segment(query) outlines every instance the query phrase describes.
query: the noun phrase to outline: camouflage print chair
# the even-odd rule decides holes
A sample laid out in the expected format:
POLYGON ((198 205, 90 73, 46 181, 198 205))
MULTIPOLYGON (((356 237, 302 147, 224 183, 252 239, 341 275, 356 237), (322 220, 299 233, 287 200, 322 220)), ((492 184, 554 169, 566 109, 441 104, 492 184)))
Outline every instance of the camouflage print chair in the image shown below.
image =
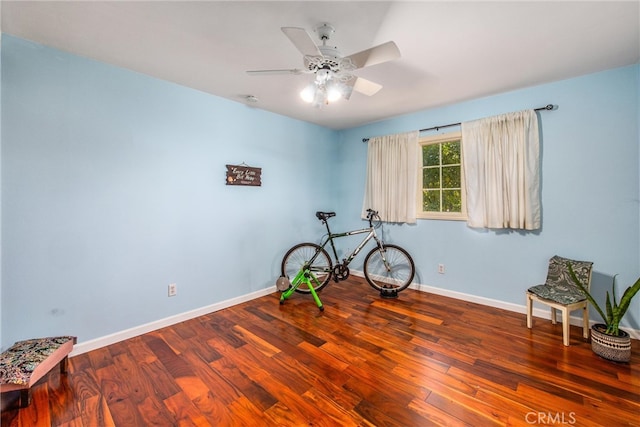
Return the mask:
POLYGON ((563 344, 569 347, 570 337, 570 327, 569 316, 572 311, 582 309, 583 327, 583 338, 588 339, 589 331, 588 302, 585 295, 575 284, 571 278, 567 263, 569 263, 579 280, 589 291, 593 262, 577 261, 555 256, 550 259, 547 277, 545 284, 534 286, 528 289, 526 293, 527 301, 527 327, 532 329, 532 314, 533 300, 551 307, 551 320, 554 325, 557 321, 556 316, 557 310, 562 311, 563 344))

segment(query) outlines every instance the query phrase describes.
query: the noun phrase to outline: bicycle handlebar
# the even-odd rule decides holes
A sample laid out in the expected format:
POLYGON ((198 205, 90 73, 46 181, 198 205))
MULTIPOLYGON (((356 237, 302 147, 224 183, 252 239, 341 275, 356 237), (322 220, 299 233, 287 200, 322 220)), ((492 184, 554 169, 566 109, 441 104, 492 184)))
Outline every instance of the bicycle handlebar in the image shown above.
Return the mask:
POLYGON ((370 227, 374 227, 372 223, 375 218, 379 218, 378 215, 378 211, 376 211, 372 209, 367 209, 367 219, 369 222, 370 227))

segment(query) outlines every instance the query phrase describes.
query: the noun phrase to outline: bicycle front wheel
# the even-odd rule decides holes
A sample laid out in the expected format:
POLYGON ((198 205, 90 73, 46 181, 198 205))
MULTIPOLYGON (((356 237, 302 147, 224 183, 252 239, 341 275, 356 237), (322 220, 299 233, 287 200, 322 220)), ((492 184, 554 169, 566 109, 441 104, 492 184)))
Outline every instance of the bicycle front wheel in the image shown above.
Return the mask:
MULTIPOLYGON (((315 291, 319 291, 327 285, 331 278, 332 264, 329 254, 319 245, 312 243, 300 243, 289 250, 285 255, 282 262, 281 272, 283 276, 293 280, 300 270, 318 253, 312 263, 308 266, 311 276, 309 279, 315 291)), ((305 285, 297 288, 296 291, 302 293, 310 293, 309 288, 305 285)))
POLYGON ((399 292, 408 287, 412 281, 415 274, 415 268, 413 260, 406 250, 396 245, 388 244, 383 246, 382 250, 377 247, 370 251, 367 255, 364 262, 364 274, 367 281, 373 288, 381 292, 393 290, 399 292))

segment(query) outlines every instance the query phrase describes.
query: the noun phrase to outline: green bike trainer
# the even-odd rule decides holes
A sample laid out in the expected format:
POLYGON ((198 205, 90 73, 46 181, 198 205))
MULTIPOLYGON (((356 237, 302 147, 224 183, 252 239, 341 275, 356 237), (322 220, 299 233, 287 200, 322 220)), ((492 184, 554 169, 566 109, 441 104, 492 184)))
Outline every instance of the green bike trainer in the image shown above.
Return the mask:
POLYGON ((317 294, 317 293, 312 285, 312 280, 319 284, 320 284, 317 278, 311 272, 308 268, 303 268, 297 273, 295 277, 291 283, 291 287, 282 293, 280 300, 280 305, 284 304, 285 300, 290 297, 301 284, 306 284, 314 300, 320 311, 324 311, 324 307, 317 294))

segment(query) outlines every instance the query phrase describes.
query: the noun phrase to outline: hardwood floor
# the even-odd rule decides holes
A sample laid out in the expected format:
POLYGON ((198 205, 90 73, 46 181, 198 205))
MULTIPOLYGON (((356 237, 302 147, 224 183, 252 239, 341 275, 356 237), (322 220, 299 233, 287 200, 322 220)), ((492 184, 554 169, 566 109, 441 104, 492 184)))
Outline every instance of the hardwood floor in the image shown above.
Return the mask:
POLYGON ((412 290, 403 291, 397 300, 383 299, 359 277, 331 284, 320 294, 326 309, 321 313, 308 295, 296 294, 281 307, 277 293, 71 358, 67 378, 55 370, 34 386, 32 404, 24 409, 8 408, 2 411, 2 426, 229 426, 333 426, 337 425, 412 426, 445 425, 498 426, 565 425, 588 426, 640 426, 640 343, 634 339, 631 364, 616 364, 596 357, 581 336, 581 328, 571 327, 571 347, 563 347, 561 326, 536 317, 533 331, 527 330, 525 315, 505 311, 412 290))

